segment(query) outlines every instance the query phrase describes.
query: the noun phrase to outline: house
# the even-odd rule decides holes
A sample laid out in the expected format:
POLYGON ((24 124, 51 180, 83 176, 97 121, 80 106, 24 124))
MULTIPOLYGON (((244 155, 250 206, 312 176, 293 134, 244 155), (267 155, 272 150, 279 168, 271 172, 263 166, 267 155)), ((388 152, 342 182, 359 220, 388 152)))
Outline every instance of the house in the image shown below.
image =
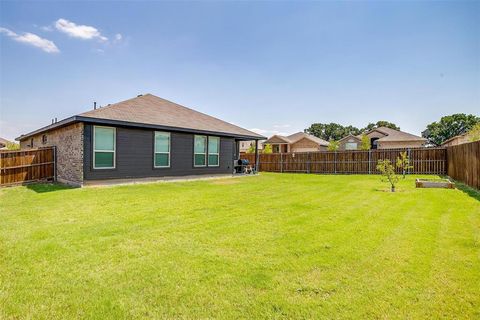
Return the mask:
POLYGON ((338 141, 339 142, 339 146, 338 150, 343 150, 341 151, 348 150, 356 150, 360 149, 361 143, 361 135, 359 136, 354 136, 356 135, 349 134, 343 138, 338 141))
POLYGON ((5 139, 0 137, 0 149, 6 149, 8 144, 11 142, 5 139))
MULTIPOLYGON (((250 148, 250 147, 252 144, 254 148, 255 146, 255 140, 251 140, 249 141, 241 141, 239 145, 239 150, 242 154, 243 153, 247 152, 250 148)), ((258 150, 261 151, 263 150, 264 142, 264 140, 260 141, 258 141, 258 150)))
POLYGON ((326 151, 329 144, 328 142, 322 139, 312 135, 303 132, 299 132, 288 136, 275 135, 266 140, 264 144, 272 144, 272 153, 302 152, 326 151))
MULTIPOLYGON (((370 149, 375 149, 409 148, 423 147, 427 143, 427 139, 408 133, 386 127, 379 127, 364 133, 370 140, 370 149)), ((339 140, 339 150, 360 150, 362 134, 357 136, 349 135, 339 140)))
POLYGON ((442 147, 446 147, 453 146, 461 144, 470 142, 469 138, 468 133, 463 133, 465 134, 458 135, 444 141, 441 145, 442 147))
POLYGON ((65 119, 18 137, 22 149, 49 146, 57 146, 57 181, 77 185, 88 184, 93 181, 112 179, 133 179, 196 175, 228 174, 233 172, 234 160, 239 156, 239 141, 267 139, 258 134, 210 116, 150 94, 144 94, 131 99, 82 113, 65 119))

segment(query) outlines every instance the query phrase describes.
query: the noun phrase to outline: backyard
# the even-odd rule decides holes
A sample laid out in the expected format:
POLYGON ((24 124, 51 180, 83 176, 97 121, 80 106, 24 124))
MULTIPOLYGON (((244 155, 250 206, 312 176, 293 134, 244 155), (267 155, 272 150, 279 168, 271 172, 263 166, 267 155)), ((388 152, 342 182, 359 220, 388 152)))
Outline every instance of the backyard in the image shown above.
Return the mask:
POLYGON ((414 175, 400 180, 395 193, 388 192, 389 186, 374 175, 354 175, 348 176, 262 173, 258 176, 200 181, 73 189, 55 185, 35 185, 0 189, 0 318, 32 318, 55 319, 84 318, 333 318, 480 318, 480 194, 466 187, 454 190, 442 189, 414 189, 414 175))

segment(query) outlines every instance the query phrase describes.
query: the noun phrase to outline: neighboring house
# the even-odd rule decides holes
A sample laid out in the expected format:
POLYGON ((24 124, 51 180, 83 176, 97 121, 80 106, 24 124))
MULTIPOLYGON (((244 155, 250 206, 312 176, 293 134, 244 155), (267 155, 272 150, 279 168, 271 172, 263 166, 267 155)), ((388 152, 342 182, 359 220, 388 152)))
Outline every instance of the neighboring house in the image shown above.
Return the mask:
POLYGON ((463 133, 465 134, 455 136, 449 139, 444 141, 441 145, 443 147, 453 146, 461 144, 470 142, 469 138, 468 133, 463 133))
POLYGON ((22 149, 49 146, 57 146, 57 181, 78 185, 86 184, 93 180, 116 179, 131 179, 210 174, 224 174, 233 172, 234 160, 239 156, 239 142, 247 140, 262 140, 267 138, 253 132, 150 94, 146 94, 121 102, 79 114, 18 137, 22 149))
POLYGON ((329 143, 324 140, 309 134, 303 132, 299 132, 288 136, 275 135, 266 140, 263 144, 268 144, 272 145, 272 153, 302 152, 326 151, 329 143))
POLYGON ((360 149, 361 143, 361 136, 355 136, 351 134, 349 134, 349 135, 339 140, 339 146, 338 150, 356 150, 360 149))
POLYGON ((7 148, 7 144, 11 142, 5 139, 0 137, 0 149, 5 149, 7 148))
MULTIPOLYGON (((241 141, 239 145, 239 151, 243 153, 248 151, 251 145, 253 145, 255 148, 255 140, 252 140, 248 141, 241 141)), ((262 141, 258 141, 258 150, 263 150, 264 140, 262 141)))
MULTIPOLYGON (((386 127, 380 127, 364 133, 370 140, 370 145, 371 149, 381 149, 404 148, 412 148, 423 147, 427 143, 427 139, 408 133, 386 127)), ((361 146, 361 139, 363 134, 357 136, 349 135, 341 139, 340 142, 339 150, 359 150, 361 146)))

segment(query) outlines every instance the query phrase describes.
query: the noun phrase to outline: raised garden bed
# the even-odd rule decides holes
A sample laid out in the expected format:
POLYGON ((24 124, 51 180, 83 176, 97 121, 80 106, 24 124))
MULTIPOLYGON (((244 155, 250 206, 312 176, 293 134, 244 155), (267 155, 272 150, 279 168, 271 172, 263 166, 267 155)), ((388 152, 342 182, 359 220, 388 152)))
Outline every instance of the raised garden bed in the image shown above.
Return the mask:
POLYGON ((453 189, 455 188, 455 184, 451 181, 448 179, 416 179, 416 188, 446 188, 453 189))

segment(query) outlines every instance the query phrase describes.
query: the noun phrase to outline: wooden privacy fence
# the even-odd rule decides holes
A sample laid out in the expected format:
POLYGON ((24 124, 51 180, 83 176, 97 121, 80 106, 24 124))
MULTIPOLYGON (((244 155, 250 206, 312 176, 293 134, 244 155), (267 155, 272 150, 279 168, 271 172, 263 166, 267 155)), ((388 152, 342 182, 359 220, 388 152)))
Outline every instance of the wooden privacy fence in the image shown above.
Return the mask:
MULTIPOLYGON (((258 171, 279 172, 317 173, 322 174, 378 174, 376 167, 378 160, 389 159, 394 165, 401 152, 407 152, 410 162, 413 167, 408 173, 427 174, 445 174, 447 168, 446 159, 446 148, 413 148, 411 149, 394 149, 359 151, 336 151, 274 154, 260 154, 258 171)), ((255 164, 255 154, 245 154, 243 158, 248 159, 250 163, 255 164)), ((401 169, 396 169, 399 174, 401 169)))
POLYGON ((455 146, 447 147, 448 170, 447 172, 449 176, 456 180, 461 181, 470 186, 475 188, 480 189, 480 140, 475 142, 467 143, 455 146))
POLYGON ((7 186, 45 180, 55 180, 55 164, 56 152, 54 147, 49 148, 47 148, 28 150, 4 151, 0 151, 0 186, 7 186))

